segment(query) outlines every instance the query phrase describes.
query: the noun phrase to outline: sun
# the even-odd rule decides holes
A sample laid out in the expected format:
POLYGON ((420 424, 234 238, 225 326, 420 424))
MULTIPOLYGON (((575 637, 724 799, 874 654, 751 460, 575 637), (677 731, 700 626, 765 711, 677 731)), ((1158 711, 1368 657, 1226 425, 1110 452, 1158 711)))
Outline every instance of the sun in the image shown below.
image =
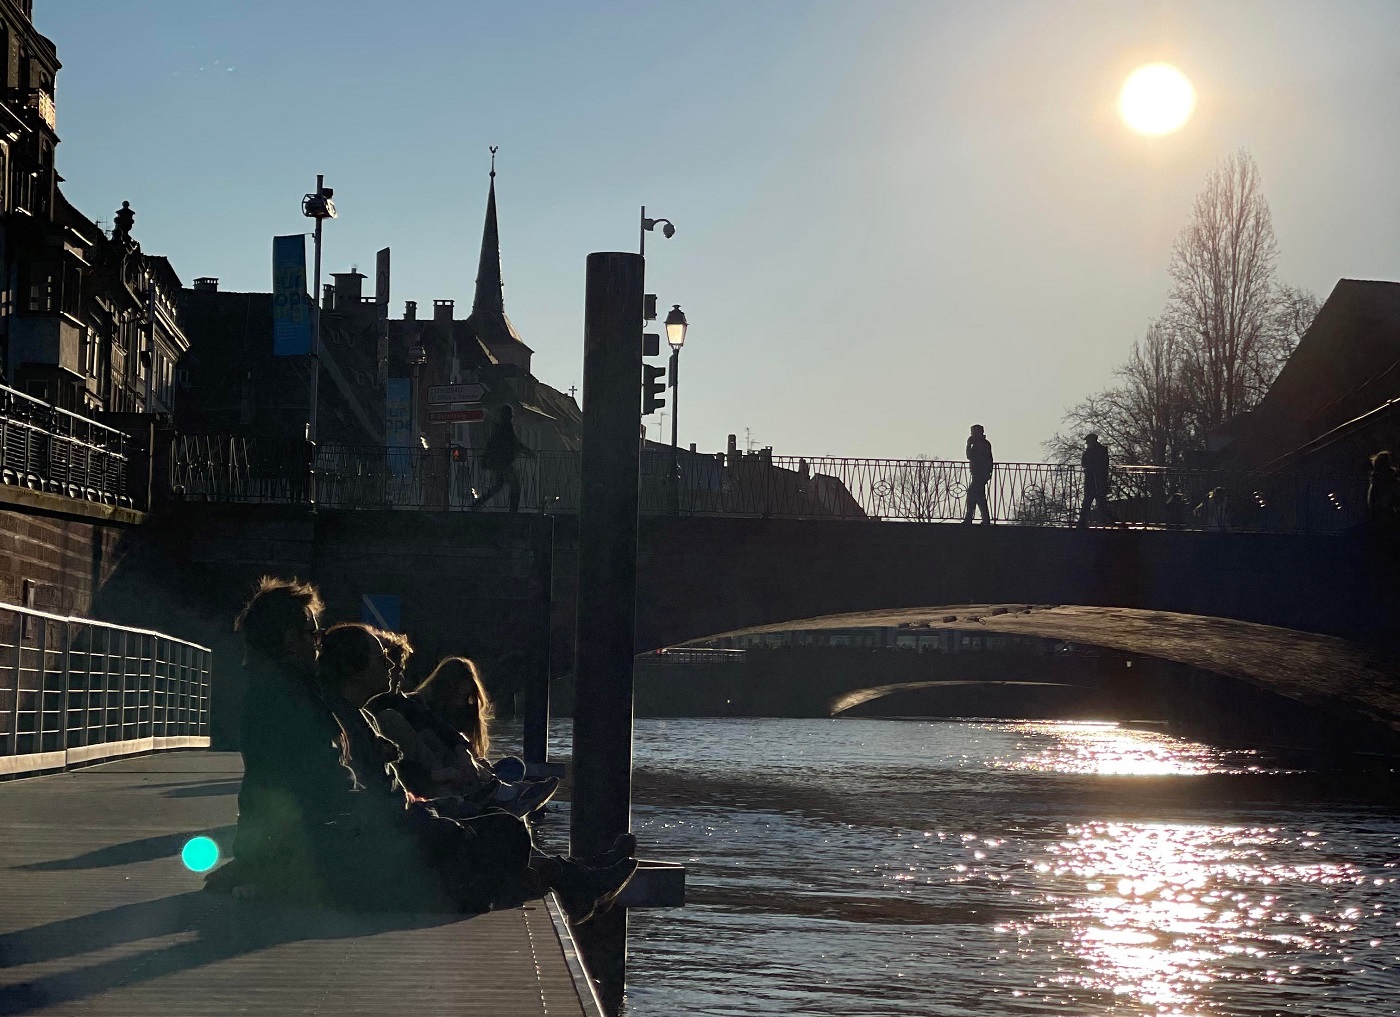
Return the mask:
POLYGON ((1153 63, 1138 68, 1129 75, 1122 88, 1119 99, 1119 112, 1128 127, 1140 134, 1151 136, 1165 135, 1175 131, 1185 124, 1192 114, 1196 99, 1195 90, 1187 77, 1174 66, 1164 63, 1153 63))

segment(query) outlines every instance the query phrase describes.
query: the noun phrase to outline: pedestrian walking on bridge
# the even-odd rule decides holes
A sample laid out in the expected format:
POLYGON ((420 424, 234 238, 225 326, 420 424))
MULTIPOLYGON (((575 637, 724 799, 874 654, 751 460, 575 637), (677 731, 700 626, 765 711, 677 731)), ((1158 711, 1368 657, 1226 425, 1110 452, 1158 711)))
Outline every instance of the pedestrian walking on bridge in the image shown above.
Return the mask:
POLYGON ((992 523, 986 493, 986 486, 993 474, 994 462, 992 447, 985 435, 983 425, 973 424, 966 445, 966 458, 969 464, 971 478, 967 490, 964 524, 972 524, 974 510, 980 510, 983 525, 992 523))
POLYGON ((1086 447, 1081 459, 1084 476, 1084 494, 1079 523, 1079 528, 1087 528, 1092 505, 1096 502, 1105 523, 1118 522, 1107 506, 1109 479, 1109 456, 1107 447, 1099 442, 1095 433, 1089 433, 1086 437, 1086 447))
POLYGON ((497 418, 486 443, 482 458, 482 464, 491 476, 491 482, 485 492, 473 498, 466 508, 474 509, 491 500, 495 495, 508 488, 509 509, 513 513, 518 512, 520 499, 520 478, 517 463, 520 456, 533 456, 534 452, 520 441, 514 428, 512 406, 503 404, 497 411, 497 418))

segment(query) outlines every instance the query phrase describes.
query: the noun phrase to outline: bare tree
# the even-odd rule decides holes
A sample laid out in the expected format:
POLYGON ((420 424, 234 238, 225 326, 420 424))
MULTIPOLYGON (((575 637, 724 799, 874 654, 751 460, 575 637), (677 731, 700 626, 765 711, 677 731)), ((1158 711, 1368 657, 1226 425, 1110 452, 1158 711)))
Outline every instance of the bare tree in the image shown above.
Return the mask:
POLYGON ((1220 163, 1209 175, 1194 204, 1191 218, 1174 245, 1170 269, 1173 286, 1164 314, 1153 322, 1116 374, 1116 384, 1068 409, 1063 429, 1043 444, 1055 462, 1077 463, 1085 434, 1093 430, 1109 445, 1117 462, 1161 466, 1179 465, 1185 451, 1199 446, 1211 431, 1257 405, 1317 313, 1319 303, 1311 293, 1275 282, 1276 246, 1269 207, 1262 193, 1258 170, 1251 156, 1241 149, 1220 163))
POLYGON ((1197 432, 1204 434, 1256 405, 1281 367, 1277 330, 1279 323, 1274 276, 1277 249, 1269 207, 1263 195, 1258 170, 1253 158, 1242 149, 1228 157, 1213 170, 1195 201, 1191 219, 1176 241, 1169 270, 1174 284, 1166 314, 1183 338, 1184 366, 1197 432))
POLYGON ((1160 466, 1176 465, 1193 442, 1182 342, 1166 320, 1151 322, 1143 338, 1135 343, 1127 361, 1115 371, 1118 383, 1072 407, 1065 416, 1066 431, 1057 432, 1044 446, 1054 462, 1078 463, 1086 433, 1095 432, 1120 463, 1160 466))

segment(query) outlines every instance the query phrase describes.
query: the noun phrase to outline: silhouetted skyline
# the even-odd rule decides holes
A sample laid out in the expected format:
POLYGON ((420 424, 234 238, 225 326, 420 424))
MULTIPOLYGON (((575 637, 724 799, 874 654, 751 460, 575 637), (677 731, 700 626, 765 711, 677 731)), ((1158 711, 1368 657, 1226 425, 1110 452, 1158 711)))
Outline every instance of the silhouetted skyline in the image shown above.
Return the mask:
POLYGON ((1209 168, 1241 145, 1257 158, 1280 246, 1279 279, 1327 295, 1337 279, 1400 276, 1400 199, 1391 183, 1399 139, 1400 10, 1389 4, 1206 3, 1003 5, 913 3, 419 4, 392 12, 367 1, 209 6, 169 0, 37 0, 34 19, 65 61, 57 85, 59 164, 69 199, 99 219, 131 200, 142 245, 168 255, 183 279, 218 275, 223 289, 269 289, 271 235, 303 229, 297 201, 324 172, 342 213, 326 230, 327 271, 370 266, 377 248, 394 247, 394 300, 471 299, 491 143, 501 145, 498 185, 506 299, 541 378, 563 389, 580 381, 584 257, 592 250, 635 250, 637 206, 676 221, 678 236, 649 243, 649 289, 690 317, 680 439, 713 450, 746 428, 781 453, 958 457, 970 422, 986 423, 1003 461, 1036 459, 1065 407, 1102 384, 1165 301, 1170 247, 1209 168), (1113 106, 1125 75, 1153 59, 1175 62, 1199 92, 1194 118, 1175 135, 1145 139, 1124 129, 1113 106))

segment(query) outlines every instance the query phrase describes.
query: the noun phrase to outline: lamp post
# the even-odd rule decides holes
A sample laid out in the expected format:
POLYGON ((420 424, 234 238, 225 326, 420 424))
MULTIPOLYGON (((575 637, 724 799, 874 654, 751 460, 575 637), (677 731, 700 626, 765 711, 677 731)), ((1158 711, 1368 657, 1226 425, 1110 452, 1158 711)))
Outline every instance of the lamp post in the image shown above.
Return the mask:
POLYGON ((315 219, 314 238, 314 285, 312 303, 314 317, 311 351, 311 375, 307 435, 307 440, 313 444, 317 439, 317 420, 319 373, 319 360, 321 325, 321 282, 322 224, 326 218, 336 218, 336 210, 332 200, 334 190, 324 186, 324 176, 318 173, 315 192, 304 195, 301 206, 303 215, 315 219))
POLYGON ((678 370, 679 358, 687 333, 688 321, 677 303, 667 315, 665 321, 666 338, 672 350, 669 372, 670 386, 672 390, 671 419, 672 426, 671 441, 673 447, 678 447, 678 370))
POLYGON ((418 342, 408 352, 408 362, 413 366, 412 417, 412 432, 415 445, 421 442, 420 419, 420 402, 421 398, 420 377, 421 368, 427 361, 426 349, 418 342))

